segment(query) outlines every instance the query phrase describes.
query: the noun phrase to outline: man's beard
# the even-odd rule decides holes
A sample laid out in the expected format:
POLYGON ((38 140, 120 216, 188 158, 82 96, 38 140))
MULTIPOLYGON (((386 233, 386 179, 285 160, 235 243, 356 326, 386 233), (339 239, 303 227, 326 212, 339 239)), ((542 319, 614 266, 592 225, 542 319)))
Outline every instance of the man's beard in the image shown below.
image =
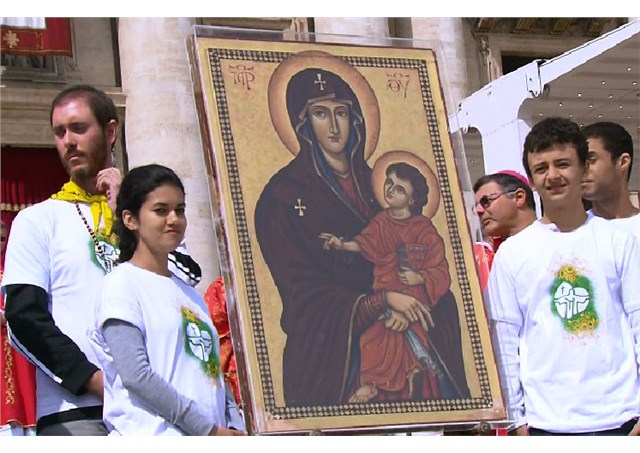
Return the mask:
POLYGON ((83 153, 87 164, 79 167, 81 168, 69 169, 69 172, 72 178, 78 181, 85 181, 96 177, 99 171, 107 167, 110 154, 107 148, 106 136, 102 136, 99 141, 91 150, 83 153), (98 164, 98 156, 102 156, 102 160, 100 164, 98 164))
POLYGON ((71 176, 75 179, 80 180, 86 180, 96 176, 90 167, 84 167, 82 168, 75 169, 71 172, 71 176))

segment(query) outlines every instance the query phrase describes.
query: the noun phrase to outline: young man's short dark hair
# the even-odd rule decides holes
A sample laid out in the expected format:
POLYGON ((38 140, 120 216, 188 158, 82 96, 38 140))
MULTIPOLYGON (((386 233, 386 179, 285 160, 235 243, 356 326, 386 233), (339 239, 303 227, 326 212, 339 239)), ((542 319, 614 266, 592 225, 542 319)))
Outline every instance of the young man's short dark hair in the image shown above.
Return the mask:
POLYGON ((588 145, 585 137, 577 124, 569 119, 560 117, 549 117, 539 122, 532 127, 525 140, 523 149, 522 163, 528 177, 531 178, 531 171, 529 166, 528 157, 529 153, 542 152, 546 151, 557 145, 572 145, 576 150, 580 162, 585 166, 588 155, 588 145))
POLYGON ((54 109, 60 105, 70 100, 80 98, 85 99, 97 121, 100 126, 104 130, 111 120, 118 122, 117 110, 113 101, 106 93, 90 85, 74 85, 60 92, 52 101, 50 112, 50 124, 52 125, 52 118, 54 109))

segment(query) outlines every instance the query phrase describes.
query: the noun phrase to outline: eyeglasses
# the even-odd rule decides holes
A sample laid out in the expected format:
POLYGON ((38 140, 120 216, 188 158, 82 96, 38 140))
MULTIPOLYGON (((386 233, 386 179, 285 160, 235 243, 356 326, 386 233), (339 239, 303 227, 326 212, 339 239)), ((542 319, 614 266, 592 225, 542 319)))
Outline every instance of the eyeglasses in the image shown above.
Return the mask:
POLYGON ((476 209, 479 204, 483 209, 486 209, 490 207, 492 203, 503 195, 513 193, 517 190, 512 190, 510 191, 506 191, 501 193, 488 195, 485 195, 482 197, 474 204, 474 209, 475 207, 476 209))

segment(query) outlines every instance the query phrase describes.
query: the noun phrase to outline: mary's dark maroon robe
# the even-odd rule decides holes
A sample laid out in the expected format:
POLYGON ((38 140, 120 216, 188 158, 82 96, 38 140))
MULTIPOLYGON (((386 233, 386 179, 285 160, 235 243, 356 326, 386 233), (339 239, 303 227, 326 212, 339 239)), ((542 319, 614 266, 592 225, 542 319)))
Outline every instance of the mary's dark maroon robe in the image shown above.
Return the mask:
MULTIPOLYGON (((310 153, 301 153, 287 166, 275 175, 264 189, 256 207, 256 229, 261 251, 280 294, 283 306, 281 326, 287 336, 283 359, 284 391, 287 405, 320 405, 335 404, 343 400, 352 348, 352 340, 359 335, 354 329, 354 318, 359 299, 372 292, 372 265, 358 254, 334 253, 323 249, 320 233, 330 231, 337 235, 352 238, 366 225, 366 220, 336 195, 335 191, 315 171, 310 153)), ((370 179, 368 172, 360 176, 368 183, 370 179)), ((369 193, 369 204, 374 205, 373 195, 369 193)))

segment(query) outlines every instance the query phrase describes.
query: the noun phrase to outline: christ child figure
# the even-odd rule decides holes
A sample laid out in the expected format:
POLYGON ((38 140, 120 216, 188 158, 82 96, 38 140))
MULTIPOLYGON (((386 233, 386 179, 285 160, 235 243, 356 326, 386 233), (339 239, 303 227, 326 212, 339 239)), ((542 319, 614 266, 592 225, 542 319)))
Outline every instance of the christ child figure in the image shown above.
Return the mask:
POLYGON ((425 177, 415 167, 403 162, 389 165, 386 170, 383 194, 388 207, 377 214, 365 228, 349 242, 328 233, 322 233, 319 237, 324 240, 324 248, 359 253, 374 264, 374 291, 392 291, 413 296, 424 308, 426 322, 410 322, 405 315, 391 308, 360 336, 359 342, 361 355, 358 386, 348 401, 354 403, 364 403, 372 400, 381 401, 436 399, 441 398, 438 367, 433 362, 438 359, 437 353, 433 354, 427 336, 428 322, 433 326, 429 311, 449 289, 451 282, 445 252, 444 242, 429 218, 421 214, 427 203, 429 189, 425 177))

